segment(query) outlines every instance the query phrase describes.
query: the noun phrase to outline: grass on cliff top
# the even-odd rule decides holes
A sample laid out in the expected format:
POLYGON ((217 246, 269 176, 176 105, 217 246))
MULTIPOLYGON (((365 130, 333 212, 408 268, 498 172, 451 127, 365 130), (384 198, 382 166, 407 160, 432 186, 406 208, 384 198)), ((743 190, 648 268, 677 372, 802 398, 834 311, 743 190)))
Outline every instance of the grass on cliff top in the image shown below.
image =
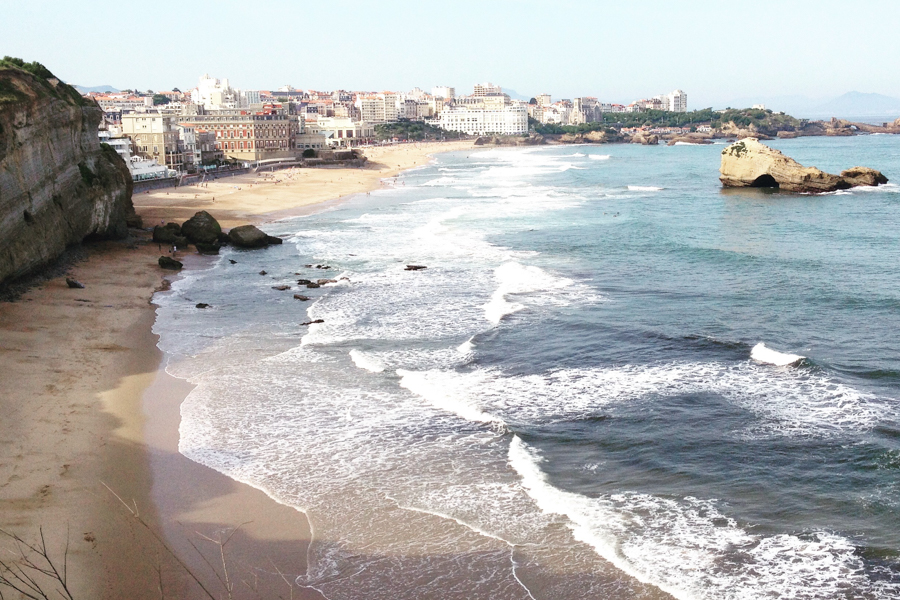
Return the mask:
POLYGON ((31 79, 40 85, 43 92, 48 95, 78 106, 87 106, 92 102, 86 99, 73 87, 57 79, 49 69, 37 61, 27 62, 17 57, 4 56, 0 61, 0 106, 17 103, 27 100, 28 96, 18 88, 12 81, 12 74, 16 72, 20 74, 25 73, 32 75, 31 79), (52 84, 50 79, 56 79, 58 83, 52 84))

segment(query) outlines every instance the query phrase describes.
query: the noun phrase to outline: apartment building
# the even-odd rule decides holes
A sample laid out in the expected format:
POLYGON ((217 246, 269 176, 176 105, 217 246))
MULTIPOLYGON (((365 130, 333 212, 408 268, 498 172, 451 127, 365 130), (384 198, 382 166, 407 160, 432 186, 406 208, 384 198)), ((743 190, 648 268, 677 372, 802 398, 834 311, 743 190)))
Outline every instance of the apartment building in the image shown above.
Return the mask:
POLYGON ((186 115, 182 118, 182 124, 214 133, 216 138, 216 147, 227 158, 255 161, 268 159, 293 157, 296 153, 294 137, 303 132, 302 115, 290 115, 287 110, 280 105, 269 104, 260 106, 259 110, 239 109, 206 110, 206 114, 186 115))
POLYGON ((453 99, 456 95, 455 88, 446 86, 437 86, 432 88, 432 96, 443 99, 453 99))
POLYGON ((122 115, 122 133, 131 140, 134 154, 144 158, 156 160, 159 164, 181 172, 184 168, 184 158, 177 127, 177 117, 173 115, 154 113, 133 113, 122 115))
POLYGON ((474 97, 498 96, 503 94, 501 86, 493 84, 488 82, 488 83, 475 84, 473 94, 474 97))
POLYGON ((320 146, 308 146, 314 148, 324 145, 331 147, 351 147, 371 142, 375 137, 374 125, 363 121, 355 121, 349 118, 331 117, 319 117, 314 121, 310 121, 307 128, 307 134, 317 137, 317 142, 320 146))
POLYGON ((528 113, 526 105, 521 103, 515 103, 498 108, 489 108, 481 104, 453 104, 444 108, 438 119, 438 125, 445 130, 462 132, 468 135, 487 135, 491 134, 506 135, 517 135, 526 134, 528 130, 528 113))

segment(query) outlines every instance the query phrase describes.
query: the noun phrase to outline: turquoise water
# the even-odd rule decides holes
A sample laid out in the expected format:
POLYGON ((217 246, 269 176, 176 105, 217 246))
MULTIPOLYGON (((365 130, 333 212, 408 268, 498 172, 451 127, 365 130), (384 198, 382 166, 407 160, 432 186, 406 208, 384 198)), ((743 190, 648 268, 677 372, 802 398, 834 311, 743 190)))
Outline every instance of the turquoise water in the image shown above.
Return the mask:
MULTIPOLYGON (((170 354, 168 370, 199 385, 183 404, 180 451, 305 512, 314 529, 309 568, 298 580, 332 598, 631 598, 879 598, 900 597, 900 493, 897 478, 900 461, 900 279, 896 274, 900 236, 900 186, 860 189, 819 196, 721 189, 717 177, 721 145, 658 147, 614 145, 490 150, 439 155, 434 164, 405 174, 378 191, 317 215, 271 224, 268 232, 287 236, 287 244, 258 252, 228 251, 158 295, 160 346, 170 354), (806 358, 792 366, 776 366, 751 359, 756 344, 806 358), (298 278, 334 278, 304 303, 292 299, 298 278), (428 265, 424 271, 405 271, 406 264, 428 265)), ((860 164, 900 179, 900 139, 889 135, 848 138, 808 138, 771 142, 797 160, 834 172, 860 164)))

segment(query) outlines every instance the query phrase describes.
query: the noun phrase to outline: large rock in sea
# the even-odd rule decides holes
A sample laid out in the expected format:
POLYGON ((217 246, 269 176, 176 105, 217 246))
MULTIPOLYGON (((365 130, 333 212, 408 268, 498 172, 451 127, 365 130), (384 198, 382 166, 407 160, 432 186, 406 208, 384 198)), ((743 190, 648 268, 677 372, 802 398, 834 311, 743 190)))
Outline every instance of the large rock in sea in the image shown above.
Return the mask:
POLYGON ((258 248, 263 247, 269 244, 269 236, 253 225, 243 225, 231 229, 228 234, 229 241, 235 246, 245 248, 258 248))
POLYGON ((118 238, 127 237, 127 219, 134 214, 132 202, 132 180, 124 160, 109 146, 100 144, 97 133, 102 111, 93 100, 85 99, 73 88, 61 82, 37 62, 22 66, 0 61, 0 282, 23 276, 52 261, 70 245, 80 242, 87 236, 118 238))
POLYGON ((829 174, 814 167, 805 167, 784 154, 761 143, 755 138, 745 138, 725 148, 722 152, 720 172, 720 180, 725 187, 760 187, 779 188, 790 192, 813 193, 829 192, 862 185, 877 185, 888 181, 884 175, 873 169, 858 167, 845 171, 840 175, 829 174))
POLYGON ((210 244, 217 242, 222 231, 220 224, 206 211, 198 212, 181 226, 181 233, 193 243, 210 244))

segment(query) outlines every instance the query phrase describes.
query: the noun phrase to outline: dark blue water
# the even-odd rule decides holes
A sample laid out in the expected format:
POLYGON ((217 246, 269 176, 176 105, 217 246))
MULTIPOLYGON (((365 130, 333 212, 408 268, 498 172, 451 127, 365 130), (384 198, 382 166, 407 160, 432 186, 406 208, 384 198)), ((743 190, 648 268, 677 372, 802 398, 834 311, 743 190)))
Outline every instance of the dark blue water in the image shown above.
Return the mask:
MULTIPOLYGON (((306 512, 321 537, 304 582, 332 598, 391 597, 527 597, 834 598, 900 598, 900 342, 900 276, 900 186, 815 196, 720 188, 717 176, 721 146, 640 147, 612 146, 495 150, 439 156, 436 164, 406 174, 396 186, 311 217, 273 225, 294 243, 260 253, 236 253, 177 284, 160 308, 161 345, 171 354, 170 370, 199 384, 184 406, 181 451, 306 512), (270 288, 299 276, 339 279, 316 291, 310 308, 270 288), (806 358, 783 368, 750 359, 758 343, 806 358), (457 574, 453 586, 435 583, 448 571, 457 574), (200 300, 215 305, 210 312, 191 309, 200 300), (425 271, 404 271, 405 264, 428 264, 425 271), (311 327, 297 325, 311 317, 326 321, 311 327)), ((812 138, 771 142, 798 161, 833 172, 863 164, 900 178, 900 139, 890 135, 836 139, 812 138)))

